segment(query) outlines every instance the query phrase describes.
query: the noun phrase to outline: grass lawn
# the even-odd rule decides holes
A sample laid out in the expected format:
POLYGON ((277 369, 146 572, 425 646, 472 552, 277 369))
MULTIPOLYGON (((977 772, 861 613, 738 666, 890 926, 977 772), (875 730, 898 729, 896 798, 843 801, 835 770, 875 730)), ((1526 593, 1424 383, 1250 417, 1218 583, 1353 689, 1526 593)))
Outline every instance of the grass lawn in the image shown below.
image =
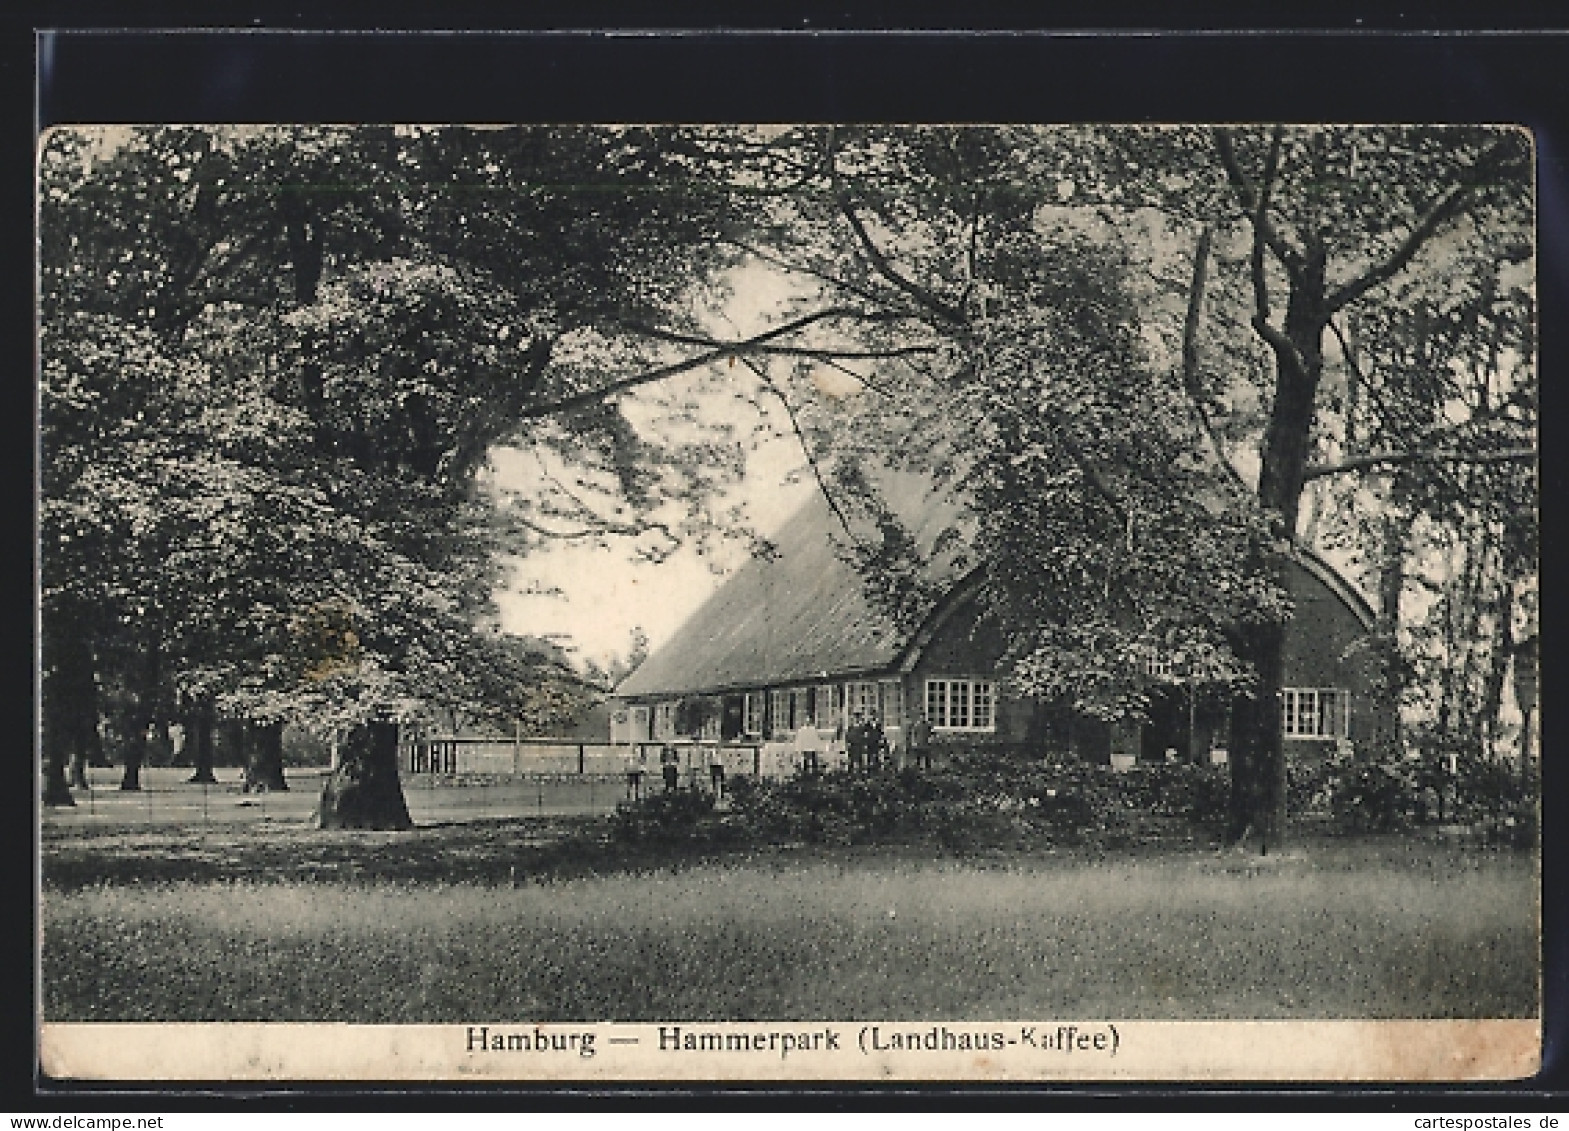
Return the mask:
POLYGON ((1261 859, 1196 847, 1142 853, 1041 852, 944 859, 910 849, 791 849, 640 864, 610 848, 569 850, 543 826, 501 822, 376 836, 283 829, 269 838, 138 831, 45 840, 43 973, 45 1013, 52 1020, 293 1020, 398 1023, 488 1020, 1173 1018, 1522 1017, 1538 1012, 1537 878, 1532 857, 1407 839, 1303 840, 1285 854, 1261 859))

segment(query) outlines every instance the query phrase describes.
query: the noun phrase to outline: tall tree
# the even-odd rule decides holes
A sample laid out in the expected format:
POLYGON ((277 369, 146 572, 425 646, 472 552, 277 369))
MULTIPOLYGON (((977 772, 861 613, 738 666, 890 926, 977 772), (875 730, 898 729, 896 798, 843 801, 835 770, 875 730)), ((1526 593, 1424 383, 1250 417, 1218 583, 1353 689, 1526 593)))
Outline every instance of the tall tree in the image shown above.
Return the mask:
MULTIPOLYGON (((1272 402, 1260 448, 1259 503, 1283 540, 1295 537, 1308 472, 1332 320, 1345 311, 1371 305, 1439 238, 1464 241, 1469 233, 1493 224, 1521 229, 1530 174, 1529 143, 1520 131, 1476 129, 1275 129, 1244 135, 1225 129, 1215 131, 1215 150, 1251 236, 1252 325, 1275 362, 1272 402)), ((1245 655, 1260 673, 1260 691, 1234 739, 1237 767, 1255 788, 1235 791, 1231 833, 1239 837, 1253 824, 1269 835, 1283 824, 1285 812, 1285 761, 1279 734, 1278 698, 1282 636, 1278 627, 1262 626, 1242 637, 1245 655)))
MULTIPOLYGON (((1061 674, 1129 672, 1128 629, 1143 622, 1159 634, 1203 628, 1180 645, 1234 686, 1231 837, 1277 841, 1284 818, 1285 772, 1280 713, 1284 562, 1298 536, 1305 482, 1331 469, 1314 466, 1333 405, 1323 386, 1332 330, 1340 316, 1399 307, 1390 287, 1414 275, 1474 263, 1479 244, 1520 247, 1529 229, 1529 143, 1515 129, 1397 128, 854 130, 802 134, 801 181, 760 255, 814 287, 817 303, 863 303, 858 340, 883 348, 884 361, 851 376, 888 410, 862 414, 895 438, 882 448, 909 452, 969 493, 994 597, 1021 634, 1013 673, 1035 687, 1079 682, 1061 674), (1188 233, 1196 269, 1185 279, 1188 303, 1163 302, 1138 281, 1150 258, 1132 271, 1085 245, 1082 235, 1097 222, 1128 245, 1188 233), (1250 388, 1255 370, 1219 375, 1202 363, 1219 330, 1241 324, 1268 358, 1263 380, 1250 388), (1178 594, 1185 583, 1200 597, 1192 622, 1149 619, 1140 598, 1178 594), (1051 610, 1052 594, 1091 594, 1100 579, 1103 615, 1082 600, 1051 610), (1140 329, 1182 344, 1159 355, 1141 350, 1140 329), (1137 561, 1140 545, 1161 547, 1160 560, 1137 561), (1203 293, 1214 240, 1214 298, 1203 293), (1050 646, 1077 637, 1077 656, 1050 646), (1253 406, 1243 413, 1214 411, 1228 402, 1253 406), (1242 311, 1217 305, 1240 294, 1242 311), (1231 476, 1226 456, 1250 471, 1231 476), (1243 254, 1222 253, 1241 235, 1243 254), (1085 265, 1076 278, 1064 258, 1085 265)), ((1434 451, 1364 451, 1342 472, 1426 462, 1434 451)), ((816 375, 797 381, 795 410, 821 451, 831 446, 828 428, 810 433, 816 375)), ((1139 710, 1138 687, 1107 675, 1113 711, 1139 710)), ((907 554, 865 553, 871 571, 907 554)), ((1225 356, 1246 358, 1251 349, 1228 335, 1225 356)), ((1513 448, 1471 460, 1521 458, 1513 448)))
MULTIPOLYGON (((323 803, 326 821, 405 825, 386 724, 485 685, 465 674, 492 661, 478 631, 499 573, 497 554, 541 538, 646 530, 674 539, 701 525, 704 496, 736 466, 731 446, 690 436, 666 441, 622 412, 631 390, 703 368, 717 355, 646 335, 641 324, 690 325, 687 294, 730 255, 716 237, 731 222, 732 196, 703 188, 701 158, 723 138, 688 140, 678 131, 312 129, 59 131, 47 139, 43 167, 46 608, 72 612, 86 640, 104 623, 126 640, 132 766, 147 723, 164 723, 174 700, 247 718, 265 739, 286 719, 305 716, 321 727, 378 728, 350 741, 323 803), (482 480, 489 451, 503 441, 537 450, 552 465, 527 503, 497 512, 482 480), (74 535, 56 530, 82 509, 114 570, 96 579, 88 558, 58 551, 74 535), (653 515, 673 499, 688 511, 678 527, 653 515), (74 585, 89 597, 65 602, 74 585)), ((54 663, 45 673, 51 694, 72 685, 54 663)))

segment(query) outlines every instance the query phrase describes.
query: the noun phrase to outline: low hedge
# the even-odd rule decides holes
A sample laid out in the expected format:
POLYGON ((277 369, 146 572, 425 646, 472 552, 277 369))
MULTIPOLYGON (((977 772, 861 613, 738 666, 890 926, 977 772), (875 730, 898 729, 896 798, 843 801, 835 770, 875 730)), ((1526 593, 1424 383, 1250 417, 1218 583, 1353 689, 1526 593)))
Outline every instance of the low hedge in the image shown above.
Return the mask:
POLYGON ((951 850, 1035 843, 1102 841, 1112 845, 1175 835, 1188 838, 1215 834, 1223 823, 1228 786, 1225 768, 1154 764, 1118 773, 1108 767, 1075 763, 1051 764, 981 756, 929 771, 911 769, 863 773, 833 771, 781 780, 733 778, 725 805, 716 810, 712 796, 692 789, 654 794, 640 802, 621 806, 615 827, 618 835, 629 840, 751 841, 838 844, 931 841, 951 850))
POLYGON ((1416 759, 1370 762, 1344 758, 1292 765, 1288 770, 1288 804, 1293 816, 1316 816, 1330 820, 1338 830, 1349 833, 1400 831, 1426 825, 1461 826, 1481 840, 1527 847, 1534 844, 1538 828, 1538 793, 1534 777, 1522 780, 1517 766, 1472 755, 1458 755, 1453 772, 1444 756, 1431 755, 1416 759))

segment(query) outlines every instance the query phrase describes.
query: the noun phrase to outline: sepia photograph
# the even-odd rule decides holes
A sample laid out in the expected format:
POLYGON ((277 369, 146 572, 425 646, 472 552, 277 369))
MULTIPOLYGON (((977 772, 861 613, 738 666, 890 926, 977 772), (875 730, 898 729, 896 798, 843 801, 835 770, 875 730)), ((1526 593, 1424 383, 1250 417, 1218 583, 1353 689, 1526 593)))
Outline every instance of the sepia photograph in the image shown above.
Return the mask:
POLYGON ((1510 1079, 1538 1071, 1542 1014, 1537 266, 1533 135, 1519 125, 502 125, 56 125, 37 141, 39 998, 43 1070, 70 1079, 1510 1079))

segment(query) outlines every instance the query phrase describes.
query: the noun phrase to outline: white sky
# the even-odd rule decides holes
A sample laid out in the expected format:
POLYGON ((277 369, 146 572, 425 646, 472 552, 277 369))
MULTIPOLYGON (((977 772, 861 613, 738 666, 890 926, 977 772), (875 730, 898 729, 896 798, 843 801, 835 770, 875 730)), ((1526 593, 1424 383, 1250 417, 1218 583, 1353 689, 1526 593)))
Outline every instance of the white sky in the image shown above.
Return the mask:
MULTIPOLYGON (((557 637, 563 645, 575 646, 577 657, 604 665, 615 655, 626 656, 634 626, 647 633, 651 648, 658 648, 746 558, 747 548, 743 542, 714 540, 706 557, 689 544, 659 564, 636 556, 632 540, 611 538, 600 543, 563 541, 519 561, 514 586, 496 595, 504 632, 557 637)), ((748 452, 745 479, 718 501, 715 511, 743 503, 754 531, 765 537, 774 534, 816 489, 800 447, 775 408, 770 421, 775 433, 748 452)), ((778 319, 780 310, 803 293, 776 270, 760 265, 733 272, 728 280, 733 292, 722 314, 708 320, 715 337, 733 338, 759 332, 778 319)), ((493 460, 497 486, 506 488, 509 476, 531 474, 529 462, 504 457, 493 460)), ((727 397, 702 398, 706 413, 751 411, 727 397)), ((737 421, 739 434, 745 435, 757 420, 737 421)), ((736 366, 733 380, 751 380, 750 372, 736 366)))
MULTIPOLYGON (((626 656, 633 627, 642 627, 655 649, 746 559, 747 547, 736 541, 714 542, 712 557, 703 557, 689 544, 659 564, 636 557, 630 538, 611 538, 602 545, 560 542, 519 562, 518 585, 497 595, 503 631, 533 635, 560 635, 561 643, 575 645, 578 656, 605 665, 613 655, 626 656), (542 589, 559 589, 559 595, 522 591, 530 583, 542 589)), ((771 536, 816 488, 810 477, 791 476, 803 466, 802 453, 792 437, 768 440, 749 456, 747 476, 725 500, 745 503, 757 533, 771 536)))

